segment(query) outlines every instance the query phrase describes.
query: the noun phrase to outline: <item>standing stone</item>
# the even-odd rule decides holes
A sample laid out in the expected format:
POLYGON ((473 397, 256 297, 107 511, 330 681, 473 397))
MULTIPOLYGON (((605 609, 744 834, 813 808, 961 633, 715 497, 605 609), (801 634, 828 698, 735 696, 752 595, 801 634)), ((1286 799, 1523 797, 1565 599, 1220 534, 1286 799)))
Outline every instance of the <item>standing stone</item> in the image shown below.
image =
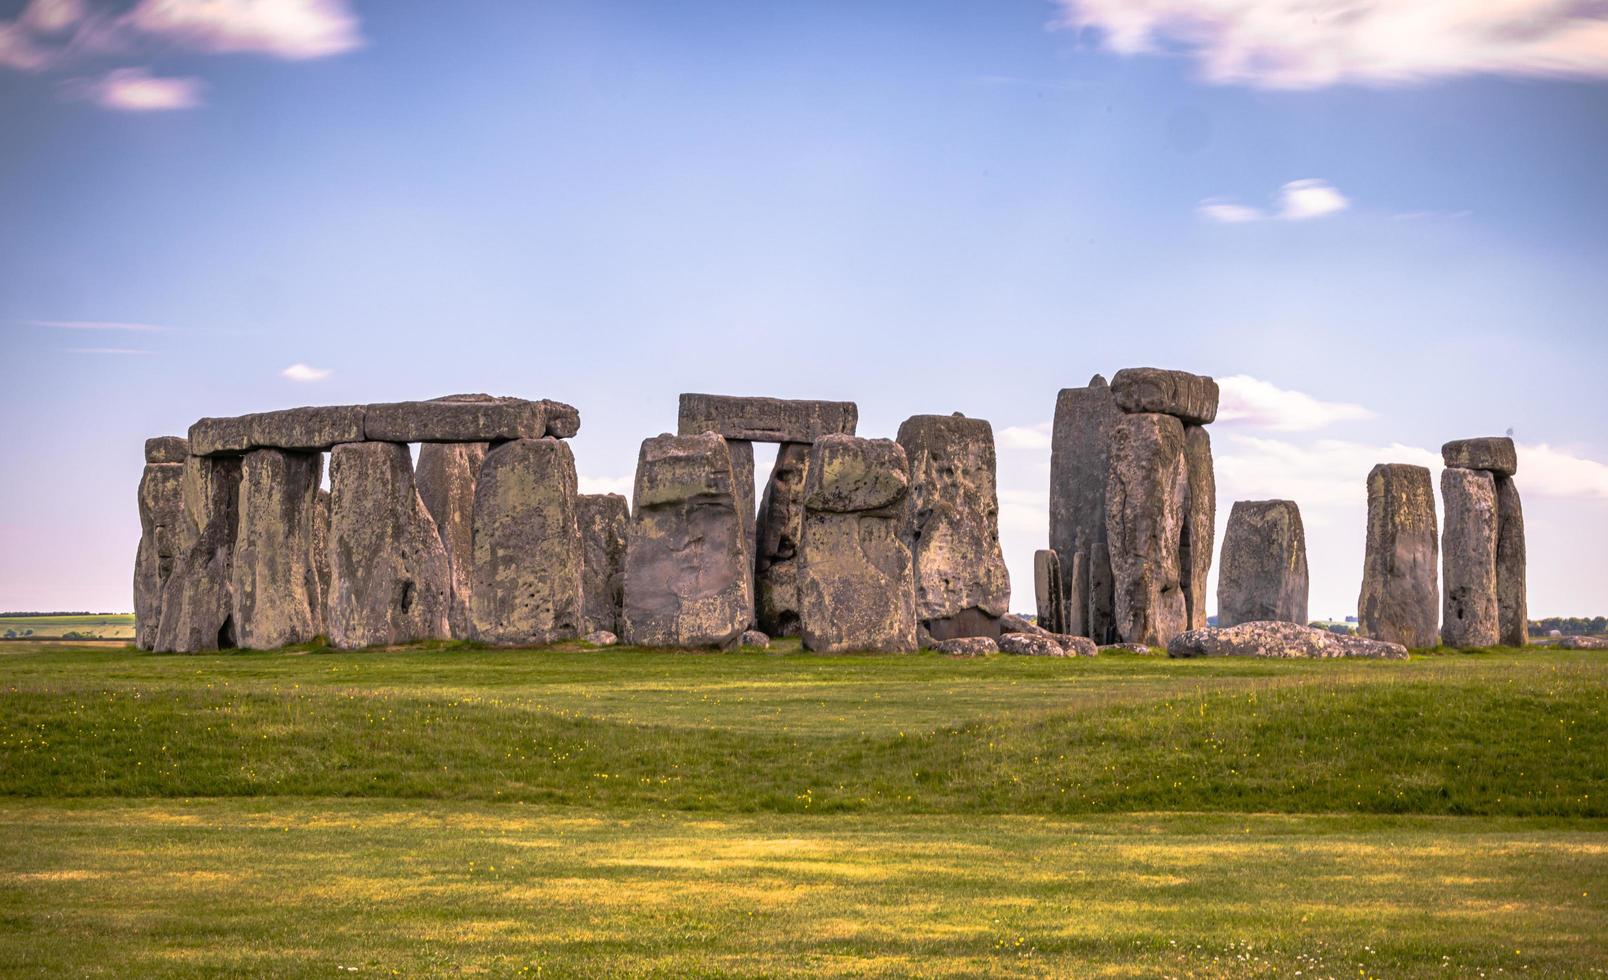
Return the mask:
POLYGON ((1358 607, 1359 631, 1365 636, 1418 649, 1438 644, 1437 524, 1434 493, 1428 468, 1404 464, 1378 464, 1368 476, 1368 516, 1364 572, 1358 607))
POLYGON ((724 439, 713 433, 683 436, 662 435, 643 441, 634 486, 633 520, 626 553, 622 622, 624 642, 646 646, 733 646, 752 618, 751 565, 729 451, 724 439))
POLYGON ((241 458, 192 456, 186 459, 182 480, 183 510, 181 553, 162 591, 161 616, 154 649, 170 652, 191 653, 237 647, 231 592, 231 563, 238 522, 238 504, 241 469, 241 458))
POLYGON ((329 603, 331 591, 330 535, 331 519, 331 493, 321 488, 318 492, 311 546, 312 550, 312 561, 315 569, 318 586, 318 600, 314 607, 317 635, 327 638, 329 634, 329 603))
POLYGON ((618 634, 619 615, 623 597, 623 570, 630 526, 629 502, 620 494, 578 495, 577 502, 577 519, 581 532, 583 551, 583 608, 584 630, 588 633, 603 631, 618 634))
POLYGON ((1121 415, 1104 377, 1095 374, 1087 387, 1063 389, 1058 395, 1054 417, 1051 456, 1049 545, 1058 554, 1062 573, 1066 613, 1065 632, 1092 637, 1098 642, 1109 642, 1114 636, 1109 560, 1104 547, 1107 533, 1105 499, 1112 428, 1121 415))
POLYGON ((473 507, 473 568, 470 608, 474 638, 500 646, 544 644, 576 637, 582 632, 582 542, 577 516, 577 483, 573 455, 567 442, 551 437, 508 441, 489 450, 480 469, 473 507))
POLYGON ((488 447, 487 443, 424 443, 419 448, 415 477, 419 493, 438 530, 448 561, 450 596, 449 623, 452 637, 457 639, 471 638, 470 604, 473 574, 473 513, 477 478, 488 447))
POLYGON ((899 652, 917 649, 917 626, 911 552, 904 504, 909 489, 908 461, 898 442, 829 434, 813 445, 806 486, 804 524, 801 543, 800 608, 804 648, 824 652, 869 651, 899 652))
POLYGON ((1495 481, 1490 471, 1449 468, 1442 470, 1441 489, 1445 511, 1445 524, 1442 537, 1444 597, 1442 643, 1455 648, 1496 646, 1501 640, 1497 598, 1497 503, 1495 481))
MULTIPOLYGON (((756 538, 755 469, 753 443, 747 440, 726 439, 732 464, 734 487, 738 501, 738 511, 743 523, 743 531, 750 558, 756 553, 756 538)), ((753 595, 753 585, 751 577, 750 594, 753 595)), ((757 622, 751 616, 750 626, 757 622)))
POLYGON ((1037 619, 1038 625, 1053 633, 1068 633, 1066 625, 1065 593, 1061 579, 1061 569, 1058 553, 1050 549, 1040 549, 1034 553, 1035 592, 1037 619))
POLYGON ((1200 425, 1185 425, 1184 442, 1187 473, 1187 497, 1184 531, 1180 544, 1180 567, 1185 596, 1187 629, 1205 628, 1207 624, 1207 586, 1215 543, 1215 478, 1209 433, 1200 425))
POLYGON ((1498 611, 1501 643, 1505 646, 1524 646, 1528 644, 1528 625, 1526 571, 1527 562, 1524 523, 1520 496, 1511 477, 1497 475, 1495 482, 1497 501, 1498 533, 1496 564, 1498 611))
POLYGON ((136 645, 145 650, 155 649, 160 621, 162 593, 184 546, 183 462, 168 462, 177 452, 166 441, 153 439, 146 443, 146 463, 138 489, 138 507, 141 529, 134 574, 134 603, 136 622, 136 645))
POLYGON ((804 519, 804 491, 809 465, 811 446, 805 443, 784 443, 779 446, 774 466, 761 499, 756 529, 755 575, 756 619, 761 630, 774 637, 798 635, 800 629, 799 612, 799 575, 798 554, 804 519))
POLYGON ((1219 573, 1217 625, 1221 628, 1249 622, 1278 621, 1307 625, 1308 621, 1309 576, 1303 525, 1297 504, 1286 500, 1238 501, 1232 507, 1223 543, 1219 573))
POLYGON ((417 490, 406 444, 375 441, 337 445, 331 453, 331 497, 329 632, 332 645, 346 649, 448 638, 450 598, 447 558, 437 529, 417 490))
POLYGON ((1010 582, 999 540, 995 445, 991 425, 984 420, 956 416, 914 416, 901 425, 896 438, 910 466, 906 510, 911 540, 917 618, 936 641, 966 636, 999 636, 998 618, 1009 611, 1010 582))
POLYGON ((231 568, 233 612, 239 646, 249 649, 269 649, 312 640, 320 630, 315 608, 321 600, 313 550, 323 458, 318 454, 268 448, 252 450, 243 457, 239 501, 239 523, 231 568))
POLYGON ((1125 414, 1113 428, 1106 499, 1108 538, 1114 588, 1114 616, 1118 633, 1124 642, 1163 646, 1186 627, 1187 617, 1180 560, 1188 503, 1188 470, 1184 449, 1184 427, 1174 416, 1157 414, 1125 414))

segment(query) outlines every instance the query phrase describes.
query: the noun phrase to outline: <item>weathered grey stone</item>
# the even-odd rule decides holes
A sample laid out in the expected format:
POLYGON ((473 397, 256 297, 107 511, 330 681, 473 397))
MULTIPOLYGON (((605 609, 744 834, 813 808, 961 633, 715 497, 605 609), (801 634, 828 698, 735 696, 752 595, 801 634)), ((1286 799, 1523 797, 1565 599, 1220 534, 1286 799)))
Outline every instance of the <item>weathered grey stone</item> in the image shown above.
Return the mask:
POLYGON ((1093 657, 1097 655, 1098 647, 1093 641, 1085 637, 1076 636, 1065 634, 1057 634, 1055 638, 1067 656, 1093 657))
POLYGON ((1038 622, 1052 632, 1067 632, 1066 597, 1061 578, 1061 567, 1058 553, 1050 549, 1040 549, 1034 553, 1034 564, 1036 611, 1038 622))
POLYGON ((1127 653, 1141 655, 1149 655, 1153 649, 1143 644, 1118 643, 1101 645, 1097 649, 1099 653, 1127 653))
POLYGON ((1051 457, 1049 546, 1059 555, 1066 598, 1064 630, 1069 633, 1089 636, 1099 641, 1114 638, 1109 560, 1103 547, 1106 540, 1105 498, 1112 427, 1121 416, 1105 379, 1095 374, 1087 387, 1063 389, 1058 396, 1054 416, 1051 457), (1102 546, 1097 557, 1096 546, 1102 546))
POLYGON ((956 416, 913 416, 900 426, 897 437, 909 464, 909 489, 905 505, 911 537, 917 617, 937 640, 972 635, 995 636, 999 632, 998 617, 1009 611, 1010 582, 999 540, 996 474, 997 464, 992 428, 987 421, 956 416))
POLYGON ((953 656, 983 656, 1000 652, 999 644, 994 638, 979 636, 970 636, 933 642, 929 647, 935 651, 953 656))
POLYGON ((1608 649, 1608 638, 1588 636, 1570 636, 1562 639, 1555 646, 1559 649, 1588 650, 1608 649))
POLYGON ((1303 525, 1297 504, 1288 500, 1236 501, 1231 509, 1222 549, 1218 583, 1218 626, 1227 627, 1246 622, 1279 621, 1308 624, 1309 576, 1303 525))
POLYGON ((377 441, 337 445, 331 453, 330 595, 328 600, 329 636, 332 646, 347 649, 449 638, 450 591, 446 553, 434 523, 417 490, 406 445, 377 441))
POLYGON ((768 649, 770 645, 770 639, 768 635, 761 631, 751 629, 743 632, 740 639, 740 646, 745 648, 768 649))
POLYGON ((800 608, 804 648, 824 652, 869 651, 900 652, 917 649, 917 625, 910 546, 904 508, 908 487, 908 461, 897 442, 828 434, 814 444, 806 482, 804 524, 801 543, 800 608))
POLYGON ((227 455, 240 455, 251 448, 249 416, 232 417, 209 417, 200 419, 189 428, 187 441, 190 453, 200 456, 227 455))
POLYGON ((1527 563, 1524 522, 1520 497, 1511 477, 1499 476, 1495 479, 1497 502, 1498 534, 1496 557, 1496 577, 1500 641, 1503 646, 1524 646, 1528 644, 1527 577, 1527 563))
POLYGON ((1183 532, 1180 542, 1180 576, 1185 598, 1186 626, 1189 630, 1207 626, 1207 602, 1208 582, 1215 542, 1215 477, 1209 434, 1199 425, 1186 425, 1184 429, 1184 447, 1187 475, 1187 492, 1183 532))
POLYGON ((542 403, 546 416, 546 435, 556 438, 567 439, 577 435, 581 422, 578 410, 572 405, 552 400, 544 399, 542 403))
MULTIPOLYGON (((734 489, 736 494, 738 511, 743 523, 743 531, 749 554, 752 558, 757 547, 756 534, 755 469, 753 446, 751 441, 727 439, 727 444, 732 464, 734 489)), ((750 625, 757 625, 757 619, 751 616, 750 625)), ((754 588, 751 569, 750 595, 754 588)))
POLYGON ((1118 371, 1111 381, 1111 390, 1117 407, 1126 413, 1137 414, 1159 413, 1173 416, 1186 423, 1197 425, 1209 424, 1215 420, 1219 399, 1219 388, 1212 378, 1179 371, 1150 368, 1126 368, 1118 371))
POLYGON ((460 395, 429 401, 372 404, 366 407, 364 429, 367 440, 405 443, 420 442, 497 442, 518 439, 539 439, 547 433, 547 407, 543 402, 481 395, 464 396, 460 395))
POLYGON ((1497 506, 1495 482, 1490 471, 1448 468, 1442 470, 1441 491, 1446 514, 1442 538, 1444 601, 1441 642, 1448 647, 1461 648, 1496 646, 1501 638, 1497 598, 1496 564, 1497 542, 1497 506))
POLYGON ((318 599, 314 607, 317 635, 327 638, 329 634, 329 617, 328 610, 331 588, 330 538, 332 497, 329 491, 320 489, 318 493, 311 547, 313 564, 318 585, 318 599))
POLYGON ((1408 654, 1407 648, 1397 643, 1337 634, 1303 625, 1285 622, 1248 622, 1229 627, 1192 630, 1178 635, 1166 646, 1170 657, 1235 656, 1278 658, 1343 658, 1406 659, 1408 654))
POLYGON ((488 447, 487 443, 426 443, 420 446, 415 471, 415 481, 420 495, 436 526, 447 557, 449 578, 449 624, 451 636, 456 639, 470 639, 473 633, 470 611, 473 588, 473 520, 476 484, 488 447))
POLYGON ((1443 463, 1450 468, 1485 470, 1498 475, 1510 477, 1516 474, 1517 462, 1515 445, 1510 437, 1483 437, 1447 442, 1442 447, 1443 463))
MULTIPOLYGON (((155 649, 160 621, 163 590, 185 546, 183 479, 184 463, 147 463, 144 468, 138 490, 138 507, 141 531, 134 572, 134 597, 136 644, 143 650, 155 649)), ((154 439, 147 442, 147 457, 151 457, 150 446, 154 439)))
POLYGON ((319 455, 268 448, 252 450, 242 458, 238 526, 231 569, 231 595, 238 646, 249 649, 269 649, 312 640, 319 632, 320 590, 314 552, 323 458, 319 455))
POLYGON ((497 645, 544 644, 579 636, 583 625, 582 575, 583 547, 577 516, 577 480, 572 451, 566 442, 550 437, 510 441, 489 449, 479 471, 473 513, 473 566, 470 607, 474 638, 497 645))
POLYGON ((604 630, 617 633, 623 596, 623 572, 631 520, 629 502, 620 494, 580 495, 577 499, 577 518, 581 533, 583 549, 583 628, 589 631, 604 630))
POLYGON ((1365 636, 1418 649, 1437 645, 1440 597, 1437 581, 1438 542, 1435 497, 1428 468, 1404 464, 1378 464, 1368 476, 1368 516, 1364 570, 1358 606, 1359 632, 1365 636))
POLYGON ((146 464, 183 464, 189 453, 188 438, 177 436, 161 436, 147 439, 144 445, 144 456, 146 464))
POLYGON ((582 638, 584 642, 594 646, 612 646, 618 644, 618 639, 615 633, 605 630, 599 630, 588 633, 582 638))
POLYGON ((1163 646, 1188 625, 1179 552, 1187 516, 1188 470, 1185 457, 1183 425, 1174 416, 1152 413, 1124 415, 1113 427, 1106 498, 1107 537, 1113 578, 1114 614, 1118 634, 1124 641, 1163 646))
POLYGON ((181 526, 181 552, 163 589, 155 649, 168 652, 191 653, 236 647, 237 643, 231 596, 231 562, 237 527, 241 463, 238 457, 190 456, 183 465, 182 490, 185 514, 181 526))
POLYGON ((796 636, 799 632, 799 577, 798 552, 804 517, 804 489, 809 466, 810 444, 784 442, 778 449, 774 466, 760 502, 756 528, 755 575, 756 622, 770 636, 796 636))
POLYGON ((1046 635, 1030 633, 1007 632, 1002 634, 996 642, 1001 653, 1032 656, 1059 657, 1067 656, 1064 648, 1052 638, 1046 635))
POLYGON ((626 555, 622 616, 623 636, 627 643, 648 646, 732 646, 749 626, 752 613, 751 568, 729 453, 725 440, 712 433, 687 436, 663 435, 643 441, 635 479, 632 525, 626 555))
POLYGON ((304 452, 322 452, 342 443, 362 441, 364 437, 365 406, 340 406, 304 407, 258 413, 246 416, 249 440, 253 447, 279 448, 304 452))
POLYGON ((767 442, 811 443, 826 434, 854 434, 857 423, 857 406, 852 402, 797 400, 684 393, 679 398, 678 431, 682 436, 714 432, 728 439, 767 442))

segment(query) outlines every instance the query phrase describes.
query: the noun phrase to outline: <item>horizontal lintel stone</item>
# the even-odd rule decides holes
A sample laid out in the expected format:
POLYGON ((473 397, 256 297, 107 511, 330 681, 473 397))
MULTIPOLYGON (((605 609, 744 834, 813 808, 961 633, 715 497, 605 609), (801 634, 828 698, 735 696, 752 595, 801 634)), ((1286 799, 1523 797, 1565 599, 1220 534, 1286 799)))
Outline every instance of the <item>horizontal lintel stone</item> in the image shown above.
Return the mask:
POLYGON ((813 400, 788 400, 764 397, 749 397, 691 393, 682 393, 679 402, 678 435, 693 435, 714 432, 728 439, 766 442, 811 443, 828 434, 855 435, 858 418, 857 406, 854 402, 813 400))

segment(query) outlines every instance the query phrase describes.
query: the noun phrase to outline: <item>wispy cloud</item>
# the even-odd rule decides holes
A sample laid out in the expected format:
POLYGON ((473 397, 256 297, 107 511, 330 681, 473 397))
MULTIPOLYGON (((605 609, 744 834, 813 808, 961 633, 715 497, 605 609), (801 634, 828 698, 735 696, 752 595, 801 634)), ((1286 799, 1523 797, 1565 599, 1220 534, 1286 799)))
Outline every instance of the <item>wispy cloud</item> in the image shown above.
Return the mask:
POLYGON ((194 108, 201 105, 203 84, 198 77, 162 77, 153 75, 145 68, 118 68, 95 80, 77 80, 66 87, 69 94, 86 97, 107 109, 136 112, 167 111, 194 108))
POLYGON ((196 50, 217 53, 261 53, 288 59, 309 59, 341 54, 363 44, 358 20, 344 0, 142 0, 127 15, 127 23, 137 31, 196 50))
POLYGON ((1316 177, 1287 182, 1279 189, 1271 206, 1267 209, 1241 204, 1225 198, 1216 197, 1203 200, 1197 207, 1197 213, 1204 219, 1219 223, 1243 223, 1267 220, 1300 221, 1331 215, 1347 209, 1350 205, 1350 200, 1328 181, 1316 177))
POLYGON ((1236 375, 1218 379, 1220 399, 1217 423, 1225 425, 1234 425, 1277 432, 1311 431, 1338 422, 1373 418, 1375 413, 1361 405, 1353 403, 1324 401, 1303 392, 1280 388, 1272 383, 1246 375, 1236 375))
POLYGON ((633 480, 632 476, 605 477, 589 476, 581 473, 577 479, 579 492, 585 494, 617 493, 629 498, 633 492, 633 480))
POLYGON ((333 373, 328 369, 316 368, 302 362, 298 362, 282 370, 279 374, 284 378, 298 382, 315 382, 327 379, 333 373))
POLYGON ((144 349, 105 347, 77 347, 75 348, 63 348, 66 353, 102 355, 144 355, 152 352, 144 349))
POLYGON ((39 327, 63 330, 138 332, 166 332, 173 328, 161 325, 134 322, 102 321, 27 320, 27 324, 39 327))
POLYGON ((1008 426, 1000 431, 998 437, 998 446, 1005 449, 1034 450, 1046 449, 1051 446, 1053 422, 1047 421, 1027 426, 1008 426))
POLYGON ((1608 500, 1608 465, 1543 443, 1518 446, 1519 471, 1515 479, 1522 493, 1543 496, 1608 500))
POLYGON ((1308 89, 1344 83, 1392 85, 1470 74, 1598 78, 1608 77, 1608 19, 1600 3, 1583 0, 1354 0, 1344 3, 1314 3, 1309 0, 1057 0, 1062 12, 1058 26, 1102 31, 1100 43, 1121 55, 1179 53, 1194 59, 1206 81, 1284 89, 1308 89))

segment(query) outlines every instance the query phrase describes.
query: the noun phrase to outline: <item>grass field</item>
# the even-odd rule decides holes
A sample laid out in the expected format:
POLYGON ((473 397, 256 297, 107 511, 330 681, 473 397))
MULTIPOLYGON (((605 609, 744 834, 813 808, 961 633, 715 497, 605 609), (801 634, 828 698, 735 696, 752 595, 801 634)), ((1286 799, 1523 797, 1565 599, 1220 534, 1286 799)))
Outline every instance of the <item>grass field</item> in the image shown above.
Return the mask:
POLYGON ((485 651, 456 646, 372 653, 276 652, 188 657, 6 646, 0 672, 0 972, 327 975, 332 973, 933 974, 1260 976, 1590 976, 1608 973, 1608 653, 1509 651, 1419 656, 1405 662, 1181 661, 1126 655, 1079 659, 816 656, 796 652, 697 654, 622 650, 485 651))
POLYGON ((12 631, 19 637, 30 636, 35 639, 58 639, 69 633, 76 634, 76 638, 113 639, 130 640, 134 638, 135 623, 133 614, 91 614, 87 615, 26 616, 0 616, 0 637, 12 631))

